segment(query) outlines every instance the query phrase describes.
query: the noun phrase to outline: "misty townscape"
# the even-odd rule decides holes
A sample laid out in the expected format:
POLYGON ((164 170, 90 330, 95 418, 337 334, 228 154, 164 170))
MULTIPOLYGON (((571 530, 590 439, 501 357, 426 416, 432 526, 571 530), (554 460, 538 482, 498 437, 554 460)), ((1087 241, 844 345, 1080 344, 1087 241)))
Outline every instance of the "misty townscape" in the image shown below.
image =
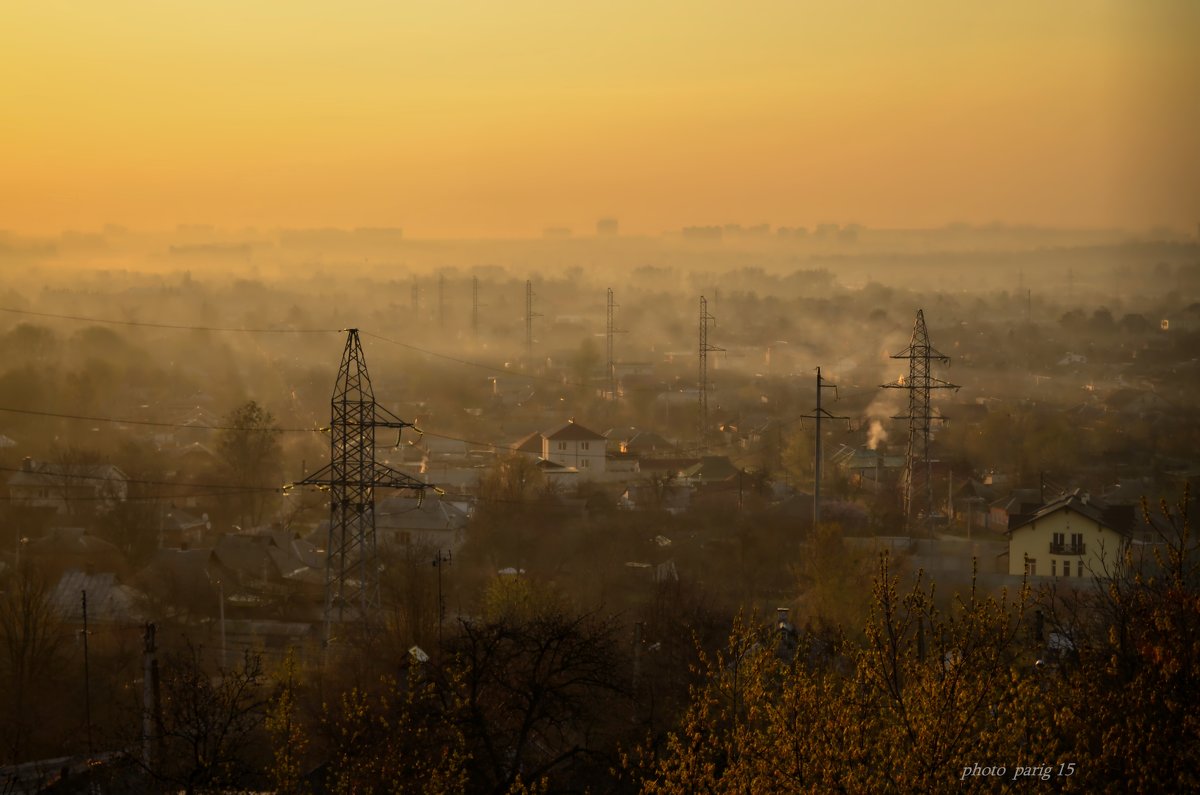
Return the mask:
POLYGON ((279 16, 222 2, 211 8, 13 9, 3 48, 11 116, 0 204, 0 793, 200 793, 1191 792, 1200 787, 1200 550, 1194 530, 1200 458, 1200 161, 1190 133, 1200 121, 1200 13, 1186 4, 975 7, 870 5, 858 12, 765 2, 743 10, 630 5, 574 10, 523 0, 508 10, 452 4, 432 10, 298 5, 279 16))

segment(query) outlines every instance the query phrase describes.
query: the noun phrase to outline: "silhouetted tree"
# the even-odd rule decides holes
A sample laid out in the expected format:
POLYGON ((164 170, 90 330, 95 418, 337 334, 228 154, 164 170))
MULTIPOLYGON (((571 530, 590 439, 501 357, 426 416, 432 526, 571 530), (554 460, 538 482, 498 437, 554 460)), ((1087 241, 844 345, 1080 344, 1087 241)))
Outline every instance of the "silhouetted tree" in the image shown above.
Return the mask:
POLYGON ((222 422, 227 429, 222 431, 218 441, 218 453, 224 463, 227 476, 235 488, 231 489, 230 500, 236 505, 238 524, 245 530, 261 523, 273 489, 281 487, 281 451, 278 428, 271 413, 252 400, 237 408, 222 422))

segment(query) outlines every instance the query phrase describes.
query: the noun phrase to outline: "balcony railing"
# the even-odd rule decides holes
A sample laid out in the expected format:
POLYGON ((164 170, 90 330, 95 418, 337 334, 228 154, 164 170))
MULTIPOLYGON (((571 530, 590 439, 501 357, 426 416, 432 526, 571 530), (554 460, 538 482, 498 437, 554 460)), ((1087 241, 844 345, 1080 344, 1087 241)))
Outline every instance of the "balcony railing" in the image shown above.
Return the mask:
POLYGON ((1049 550, 1051 554, 1066 555, 1084 555, 1086 551, 1086 544, 1082 542, 1076 543, 1059 543, 1051 542, 1049 546, 1049 550))

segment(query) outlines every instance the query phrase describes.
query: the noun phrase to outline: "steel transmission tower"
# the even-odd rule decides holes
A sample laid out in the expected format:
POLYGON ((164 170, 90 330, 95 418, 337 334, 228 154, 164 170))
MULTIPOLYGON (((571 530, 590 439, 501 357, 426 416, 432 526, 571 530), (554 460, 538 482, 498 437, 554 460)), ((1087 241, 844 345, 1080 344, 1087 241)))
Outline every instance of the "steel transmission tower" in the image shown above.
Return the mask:
POLYGON ((533 320, 537 317, 543 317, 540 313, 534 312, 534 296, 531 280, 527 280, 525 288, 525 345, 527 366, 532 367, 533 359, 533 320))
POLYGON ((625 332, 615 326, 615 310, 618 306, 614 300, 614 292, 612 288, 607 289, 607 312, 606 335, 608 391, 610 401, 616 401, 618 396, 614 352, 614 339, 616 334, 625 332))
POLYGON ((365 623, 376 617, 380 603, 380 568, 377 550, 375 524, 375 492, 378 488, 411 490, 421 494, 429 485, 377 462, 375 458, 375 432, 377 428, 401 429, 413 426, 376 404, 357 329, 348 329, 348 335, 332 397, 330 463, 298 484, 316 486, 328 492, 330 501, 330 522, 327 552, 325 605, 325 641, 329 642, 331 623, 355 620, 365 623))
POLYGON ((929 448, 930 431, 932 422, 946 419, 932 415, 930 401, 932 389, 960 389, 958 385, 933 377, 931 364, 935 362, 949 364, 950 359, 931 346, 923 312, 918 309, 910 345, 890 358, 909 360, 909 376, 896 382, 882 385, 883 388, 907 389, 909 397, 907 414, 892 417, 908 420, 909 427, 906 463, 903 479, 903 504, 906 520, 911 529, 916 522, 927 523, 934 505, 929 448))
POLYGON ((707 299, 701 295, 700 300, 699 325, 699 345, 698 352, 699 364, 698 387, 699 415, 698 419, 699 427, 699 447, 702 452, 706 452, 709 437, 708 428, 708 388, 707 353, 717 351, 723 351, 723 348, 710 345, 708 341, 708 328, 710 320, 715 324, 716 318, 709 313, 707 307, 707 299))

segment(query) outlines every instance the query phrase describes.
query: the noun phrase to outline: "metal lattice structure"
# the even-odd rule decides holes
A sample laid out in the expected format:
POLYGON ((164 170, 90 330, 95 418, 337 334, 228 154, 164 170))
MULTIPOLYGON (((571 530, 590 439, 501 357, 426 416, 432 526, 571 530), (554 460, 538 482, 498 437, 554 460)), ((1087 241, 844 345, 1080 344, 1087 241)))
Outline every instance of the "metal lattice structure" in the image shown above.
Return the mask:
POLYGON ((325 605, 325 640, 329 641, 331 625, 349 620, 367 623, 377 615, 380 604, 380 570, 375 527, 375 493, 377 489, 404 489, 421 493, 432 486, 375 461, 375 432, 377 428, 401 429, 413 426, 376 404, 357 328, 349 330, 332 398, 330 463, 298 484, 316 486, 329 493, 330 522, 327 552, 325 605))
POLYGON ((716 346, 710 345, 708 341, 708 328, 710 321, 715 324, 716 318, 708 312, 707 299, 701 295, 700 300, 699 323, 699 340, 698 353, 699 363, 698 386, 699 415, 698 419, 699 445, 701 452, 707 452, 709 435, 708 422, 709 409, 708 404, 708 382, 707 353, 725 350, 716 346))
POLYGON ((950 359, 932 347, 922 310, 918 309, 910 346, 890 358, 909 360, 909 376, 894 383, 884 384, 882 388, 907 389, 909 398, 907 414, 895 416, 891 419, 903 419, 909 422, 906 463, 903 478, 903 505, 905 517, 910 528, 928 523, 934 505, 931 461, 929 455, 930 433, 932 422, 946 420, 944 416, 934 416, 931 407, 931 390, 936 389, 950 389, 959 390, 959 386, 932 376, 932 366, 934 362, 949 364, 950 359))
POLYGON ((614 353, 614 343, 615 335, 624 331, 617 328, 615 321, 615 309, 619 306, 615 303, 613 288, 607 288, 607 303, 606 344, 607 362, 606 373, 608 381, 608 398, 615 402, 618 398, 618 389, 614 353))
POLYGON ((526 362, 527 366, 532 367, 533 363, 533 346, 534 342, 533 329, 533 320, 537 317, 542 317, 542 315, 534 311, 534 294, 531 280, 527 280, 525 287, 525 348, 526 362))

